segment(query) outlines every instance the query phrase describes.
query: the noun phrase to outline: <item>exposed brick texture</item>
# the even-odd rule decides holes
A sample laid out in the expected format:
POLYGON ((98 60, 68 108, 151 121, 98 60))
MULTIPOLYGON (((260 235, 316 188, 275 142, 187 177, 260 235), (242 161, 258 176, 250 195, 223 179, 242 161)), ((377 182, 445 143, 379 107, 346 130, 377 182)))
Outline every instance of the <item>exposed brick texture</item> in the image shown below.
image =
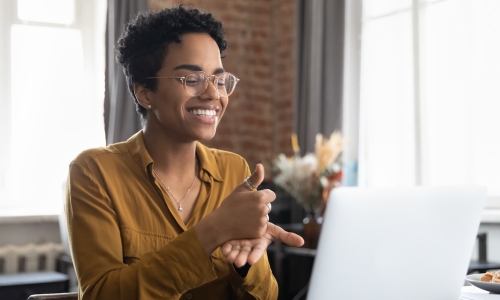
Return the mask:
POLYGON ((182 1, 168 0, 149 0, 149 7, 153 10, 176 6, 182 3, 187 6, 192 5, 203 11, 209 11, 224 24, 228 46, 223 63, 225 69, 233 73, 241 79, 234 93, 230 98, 228 107, 214 139, 206 144, 209 146, 238 153, 248 161, 251 169, 259 162, 263 163, 266 171, 266 179, 270 181, 272 174, 271 169, 272 161, 279 153, 292 154, 290 139, 293 127, 293 106, 295 94, 296 72, 296 29, 296 1, 286 0, 186 0, 182 1))

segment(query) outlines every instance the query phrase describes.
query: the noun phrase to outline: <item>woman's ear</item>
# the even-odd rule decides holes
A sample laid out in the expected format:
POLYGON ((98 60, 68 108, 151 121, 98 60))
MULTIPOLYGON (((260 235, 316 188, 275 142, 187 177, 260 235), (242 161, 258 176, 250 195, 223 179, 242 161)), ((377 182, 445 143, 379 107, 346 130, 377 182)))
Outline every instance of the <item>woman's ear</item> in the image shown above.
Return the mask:
POLYGON ((149 89, 147 89, 144 85, 136 84, 134 87, 134 93, 136 98, 140 105, 146 109, 151 109, 151 102, 149 96, 149 89))

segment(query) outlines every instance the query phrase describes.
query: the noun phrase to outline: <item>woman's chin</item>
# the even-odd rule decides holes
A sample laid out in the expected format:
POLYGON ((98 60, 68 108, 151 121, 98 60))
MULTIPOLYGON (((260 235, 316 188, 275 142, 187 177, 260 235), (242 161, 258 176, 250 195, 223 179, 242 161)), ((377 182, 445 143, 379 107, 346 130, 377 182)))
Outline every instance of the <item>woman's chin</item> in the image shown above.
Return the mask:
POLYGON ((216 132, 216 128, 215 128, 211 131, 204 131, 204 132, 199 134, 198 136, 198 140, 201 141, 208 141, 212 140, 215 136, 216 132))

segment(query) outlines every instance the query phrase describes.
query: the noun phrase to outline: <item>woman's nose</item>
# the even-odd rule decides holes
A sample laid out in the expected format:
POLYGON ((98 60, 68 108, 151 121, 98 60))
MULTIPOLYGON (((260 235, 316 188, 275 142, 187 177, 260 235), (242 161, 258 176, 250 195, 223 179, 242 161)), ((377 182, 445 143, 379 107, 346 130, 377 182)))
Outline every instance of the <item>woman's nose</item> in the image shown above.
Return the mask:
POLYGON ((212 75, 207 78, 207 81, 204 92, 198 96, 200 97, 200 98, 209 100, 218 99, 219 99, 221 95, 219 93, 216 86, 215 81, 216 80, 215 76, 212 75), (211 78, 209 77, 213 77, 213 79, 211 78))

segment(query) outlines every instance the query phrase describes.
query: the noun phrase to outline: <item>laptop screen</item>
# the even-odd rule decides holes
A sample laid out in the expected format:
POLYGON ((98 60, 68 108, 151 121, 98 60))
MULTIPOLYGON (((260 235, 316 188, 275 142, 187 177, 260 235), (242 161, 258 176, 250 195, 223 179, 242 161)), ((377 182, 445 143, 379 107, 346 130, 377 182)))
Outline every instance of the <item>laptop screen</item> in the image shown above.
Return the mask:
POLYGON ((349 187, 336 188, 330 193, 310 282, 307 299, 458 299, 472 253, 486 196, 486 188, 474 186, 446 187, 371 188, 349 187))

